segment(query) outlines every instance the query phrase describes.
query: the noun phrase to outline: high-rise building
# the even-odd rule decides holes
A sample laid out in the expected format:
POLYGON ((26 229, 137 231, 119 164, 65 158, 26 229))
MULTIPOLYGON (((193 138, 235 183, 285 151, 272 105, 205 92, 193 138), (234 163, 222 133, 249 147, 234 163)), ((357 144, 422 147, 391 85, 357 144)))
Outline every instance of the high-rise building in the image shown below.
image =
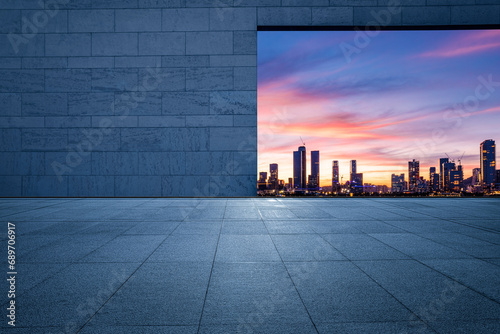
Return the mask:
POLYGON ((300 146, 297 151, 293 151, 293 166, 294 184, 294 188, 299 189, 305 189, 307 180, 306 179, 306 168, 307 164, 306 155, 306 146, 300 146))
POLYGON ((340 188, 339 169, 339 163, 337 160, 333 160, 335 161, 332 161, 332 192, 338 192, 339 188, 340 188))
POLYGON ((449 163, 449 158, 440 158, 439 163, 440 172, 439 175, 439 190, 444 190, 445 186, 444 188, 445 181, 444 180, 445 176, 443 172, 443 166, 445 163, 449 163))
POLYGON ((439 175, 440 174, 436 173, 436 167, 430 167, 429 174, 429 187, 431 192, 438 191, 439 189, 439 175))
POLYGON ((260 172, 259 175, 259 179, 257 185, 258 190, 266 190, 267 188, 267 172, 260 172))
POLYGON ((278 178, 278 164, 273 163, 275 164, 270 164, 270 180, 277 180, 278 178))
POLYGON ((454 192, 458 192, 462 191, 463 187, 463 173, 462 166, 460 165, 449 171, 449 190, 454 192))
POLYGON ((396 175, 397 174, 392 174, 391 177, 391 192, 394 193, 401 193, 404 191, 405 185, 405 181, 404 174, 396 175))
POLYGON ((301 152, 297 151, 293 151, 293 188, 297 189, 302 187, 301 186, 301 165, 302 167, 301 158, 301 152))
POLYGON ((481 182, 481 169, 479 168, 474 168, 472 172, 472 180, 471 182, 472 186, 475 186, 480 184, 481 182))
POLYGON ((349 179, 351 184, 353 183, 355 174, 356 174, 357 170, 357 164, 356 160, 351 160, 350 163, 350 179, 349 179))
POLYGON ((318 151, 311 151, 311 173, 309 177, 309 188, 314 189, 318 188, 319 187, 320 169, 320 152, 318 151))
POLYGON ((278 164, 274 163, 275 164, 270 164, 270 169, 269 184, 272 190, 273 189, 277 189, 279 185, 278 172, 278 164))
POLYGON ((267 178, 267 172, 260 172, 259 175, 259 181, 257 182, 265 183, 267 178))
POLYGON ((480 159, 481 177, 481 181, 484 187, 490 186, 496 182, 496 158, 495 141, 491 139, 483 141, 480 145, 480 159))
POLYGON ((410 191, 416 191, 417 185, 418 180, 420 179, 419 170, 419 162, 414 159, 413 160, 408 162, 409 188, 410 191))
POLYGON ((442 164, 443 174, 443 186, 442 190, 445 191, 452 191, 453 189, 453 184, 452 186, 450 175, 451 177, 451 172, 456 170, 456 166, 454 162, 446 162, 442 164))
POLYGON ((363 174, 361 173, 357 173, 357 161, 355 160, 351 160, 350 163, 350 187, 353 192, 358 193, 362 193, 363 191, 363 174))
POLYGON ((422 177, 420 177, 417 181, 414 191, 418 193, 427 193, 429 190, 429 183, 422 177))

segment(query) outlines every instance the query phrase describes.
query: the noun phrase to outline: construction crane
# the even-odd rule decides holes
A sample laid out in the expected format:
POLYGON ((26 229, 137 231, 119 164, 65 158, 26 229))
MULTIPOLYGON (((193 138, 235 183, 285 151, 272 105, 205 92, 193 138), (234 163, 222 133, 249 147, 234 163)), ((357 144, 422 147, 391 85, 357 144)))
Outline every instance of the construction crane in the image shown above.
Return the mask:
POLYGON ((304 147, 306 145, 301 136, 300 135, 300 139, 304 147))
POLYGON ((461 165, 462 159, 465 153, 465 151, 464 151, 461 157, 460 158, 459 160, 458 158, 458 162, 461 167, 461 165))

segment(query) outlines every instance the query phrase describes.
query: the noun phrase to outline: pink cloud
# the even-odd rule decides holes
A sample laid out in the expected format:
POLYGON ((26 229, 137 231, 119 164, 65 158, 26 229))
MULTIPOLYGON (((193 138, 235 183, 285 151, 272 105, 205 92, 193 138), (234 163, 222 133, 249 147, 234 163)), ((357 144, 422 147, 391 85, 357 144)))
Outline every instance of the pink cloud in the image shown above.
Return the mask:
POLYGON ((498 43, 493 43, 478 45, 465 46, 456 48, 456 47, 451 46, 434 51, 429 52, 421 54, 420 57, 432 57, 447 58, 461 56, 469 54, 483 51, 500 47, 500 42, 496 42, 498 43))
POLYGON ((500 31, 492 30, 488 30, 480 33, 476 32, 472 33, 467 32, 450 41, 445 45, 435 50, 423 53, 416 57, 426 57, 445 58, 458 57, 486 51, 500 47, 500 31))

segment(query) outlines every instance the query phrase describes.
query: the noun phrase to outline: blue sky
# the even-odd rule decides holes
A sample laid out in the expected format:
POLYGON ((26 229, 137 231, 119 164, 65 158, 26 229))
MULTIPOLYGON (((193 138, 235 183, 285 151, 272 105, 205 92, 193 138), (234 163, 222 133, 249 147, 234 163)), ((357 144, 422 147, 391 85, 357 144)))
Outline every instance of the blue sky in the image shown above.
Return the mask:
POLYGON ((479 143, 486 139, 500 139, 500 30, 457 30, 453 31, 382 31, 347 58, 342 50, 348 45, 355 47, 356 31, 280 32, 258 32, 258 113, 259 135, 259 171, 268 171, 270 163, 278 163, 280 167, 280 178, 286 180, 292 176, 292 153, 300 144, 300 136, 306 141, 307 150, 321 150, 321 185, 329 185, 331 178, 331 160, 340 160, 340 174, 348 178, 348 160, 357 159, 359 171, 365 173, 364 182, 389 185, 391 173, 407 173, 407 161, 414 159, 421 160, 421 174, 427 179, 429 167, 436 166, 439 158, 449 155, 454 159, 464 155, 463 162, 466 178, 472 174, 472 168, 479 167, 479 143), (485 85, 490 80, 493 84, 485 85))

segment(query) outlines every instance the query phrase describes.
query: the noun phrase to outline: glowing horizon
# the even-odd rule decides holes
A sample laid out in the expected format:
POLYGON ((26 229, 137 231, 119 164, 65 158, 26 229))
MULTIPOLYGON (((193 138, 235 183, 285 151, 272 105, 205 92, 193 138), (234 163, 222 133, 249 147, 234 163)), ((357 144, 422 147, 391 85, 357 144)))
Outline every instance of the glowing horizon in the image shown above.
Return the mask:
POLYGON ((332 160, 338 160, 344 183, 349 177, 349 160, 357 160, 358 172, 364 174, 364 183, 390 186, 391 174, 404 174, 408 180, 408 161, 415 159, 420 161, 420 175, 428 179, 429 167, 438 167, 439 158, 449 156, 457 161, 463 154, 464 178, 471 177, 473 168, 479 168, 479 144, 486 139, 500 140, 500 31, 496 30, 454 30, 448 31, 383 31, 372 39, 368 45, 351 55, 352 61, 348 62, 340 47, 343 42, 354 46, 355 31, 332 31, 258 32, 258 172, 269 172, 269 163, 279 164, 279 178, 288 182, 288 178, 293 177, 292 152, 302 145, 300 137, 306 142, 307 156, 307 175, 310 175, 310 150, 320 150, 320 186, 331 186, 332 160))

